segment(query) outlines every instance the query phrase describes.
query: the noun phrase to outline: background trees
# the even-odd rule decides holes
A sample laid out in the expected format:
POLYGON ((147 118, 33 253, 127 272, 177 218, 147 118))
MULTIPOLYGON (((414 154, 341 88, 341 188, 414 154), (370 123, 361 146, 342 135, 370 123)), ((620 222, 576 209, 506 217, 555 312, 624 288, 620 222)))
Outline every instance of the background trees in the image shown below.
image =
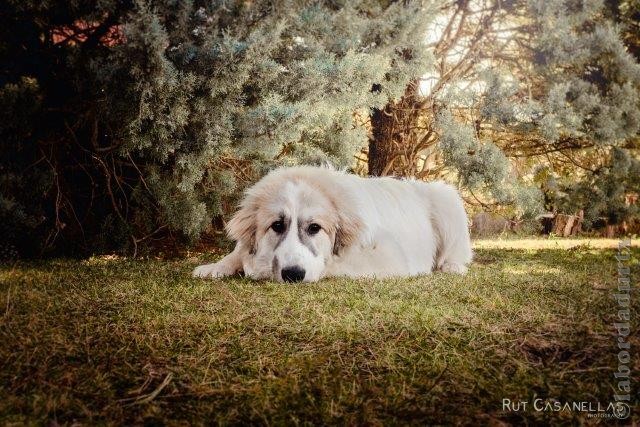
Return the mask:
POLYGON ((518 215, 539 211, 543 207, 549 210, 568 213, 584 210, 587 225, 600 218, 616 225, 637 214, 637 205, 628 195, 638 192, 638 151, 640 67, 632 52, 637 52, 638 5, 632 2, 566 1, 534 2, 455 1, 444 4, 432 30, 436 67, 422 79, 422 94, 418 85, 400 101, 387 104, 383 128, 395 130, 395 134, 380 138, 373 132, 369 153, 380 157, 371 162, 374 174, 407 173, 430 179, 445 176, 458 180, 468 191, 468 201, 487 209, 500 209, 518 215), (536 189, 543 190, 542 200, 536 189))
POLYGON ((426 25, 433 15, 427 2, 350 1, 346 2, 266 1, 173 1, 47 2, 14 0, 2 3, 0 97, 5 108, 0 130, 2 165, 0 172, 0 218, 15 245, 22 245, 21 251, 50 249, 92 251, 124 247, 135 250, 140 243, 169 234, 195 239, 225 212, 243 187, 259 177, 266 169, 279 165, 328 161, 341 167, 350 165, 354 154, 366 141, 366 118, 370 110, 400 96, 408 83, 428 70, 430 54, 423 48, 426 25))
POLYGON ((460 185, 469 204, 518 216, 549 210, 568 213, 584 210, 586 223, 601 219, 617 224, 638 214, 633 194, 639 193, 638 149, 640 69, 638 65, 638 2, 490 0, 420 1, 266 1, 138 0, 41 2, 9 0, 0 5, 0 98, 3 106, 0 124, 0 228, 8 247, 25 255, 51 251, 83 253, 124 248, 134 252, 156 239, 170 237, 191 242, 220 223, 243 188, 273 166, 330 161, 340 167, 353 166, 355 155, 363 149, 369 163, 355 168, 362 173, 448 179, 460 185))

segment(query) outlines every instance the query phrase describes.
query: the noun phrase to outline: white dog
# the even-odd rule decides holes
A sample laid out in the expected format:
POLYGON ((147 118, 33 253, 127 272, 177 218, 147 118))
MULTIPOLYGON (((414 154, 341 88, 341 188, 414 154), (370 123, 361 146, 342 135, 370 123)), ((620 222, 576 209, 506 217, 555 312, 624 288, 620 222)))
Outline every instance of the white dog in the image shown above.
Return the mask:
POLYGON ((466 215, 460 196, 454 188, 442 182, 428 183, 390 178, 365 178, 325 168, 309 167, 277 168, 248 190, 239 210, 226 226, 228 234, 237 242, 234 251, 218 262, 197 267, 192 274, 197 277, 222 277, 242 272, 251 278, 284 281, 315 281, 328 276, 370 277, 409 276, 430 273, 433 269, 464 274, 472 258, 472 253, 466 215))

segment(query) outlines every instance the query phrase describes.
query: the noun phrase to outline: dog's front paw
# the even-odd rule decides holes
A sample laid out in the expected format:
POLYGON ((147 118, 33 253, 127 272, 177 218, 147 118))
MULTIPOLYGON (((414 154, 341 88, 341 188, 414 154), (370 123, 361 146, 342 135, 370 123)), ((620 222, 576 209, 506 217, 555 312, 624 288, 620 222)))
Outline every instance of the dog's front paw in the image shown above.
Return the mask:
POLYGON ((454 273, 463 275, 467 273, 468 268, 464 265, 463 264, 451 263, 445 262, 440 268, 441 271, 447 273, 454 273))
POLYGON ((237 273, 222 262, 217 263, 207 264, 196 267, 193 271, 192 276, 200 278, 219 278, 229 276, 237 273))

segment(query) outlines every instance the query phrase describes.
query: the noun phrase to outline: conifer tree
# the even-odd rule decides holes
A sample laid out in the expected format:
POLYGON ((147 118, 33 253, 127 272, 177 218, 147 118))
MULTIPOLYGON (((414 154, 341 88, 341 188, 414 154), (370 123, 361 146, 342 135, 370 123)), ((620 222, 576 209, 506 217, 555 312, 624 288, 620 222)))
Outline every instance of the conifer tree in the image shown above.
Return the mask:
POLYGON ((408 173, 424 179, 433 179, 444 176, 457 180, 470 196, 466 199, 487 209, 506 208, 514 214, 533 214, 543 207, 540 189, 544 190, 548 209, 568 213, 585 210, 587 223, 604 218, 612 224, 637 215, 637 208, 629 196, 638 193, 638 135, 640 128, 640 66, 633 54, 634 2, 568 1, 563 0, 502 2, 487 0, 474 2, 448 2, 443 5, 434 31, 441 36, 433 42, 436 67, 424 77, 430 81, 425 93, 414 90, 406 93, 404 99, 387 104, 387 120, 396 121, 386 127, 402 131, 369 144, 393 146, 380 169, 390 173, 408 173))
POLYGON ((426 27, 433 14, 429 3, 417 1, 291 1, 117 0, 93 3, 79 0, 46 2, 9 0, 0 6, 0 98, 4 107, 0 130, 0 222, 14 234, 9 240, 36 243, 31 250, 58 249, 99 251, 121 245, 133 249, 160 236, 173 235, 193 239, 209 228, 213 220, 230 211, 240 190, 270 168, 280 165, 329 162, 341 168, 351 165, 354 153, 367 143, 366 118, 370 110, 400 96, 409 82, 423 74, 429 67, 430 52, 422 48, 426 27))

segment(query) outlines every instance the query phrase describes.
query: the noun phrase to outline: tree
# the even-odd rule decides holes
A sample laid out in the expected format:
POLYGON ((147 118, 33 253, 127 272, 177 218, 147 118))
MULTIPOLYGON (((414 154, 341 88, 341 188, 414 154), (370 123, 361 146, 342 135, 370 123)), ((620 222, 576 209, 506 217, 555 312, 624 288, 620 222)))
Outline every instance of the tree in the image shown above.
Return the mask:
POLYGON ((63 1, 46 2, 9 0, 0 6, 0 99, 5 107, 0 127, 0 219, 7 237, 24 253, 42 251, 90 252, 125 247, 135 251, 139 244, 167 235, 194 239, 231 208, 241 189, 273 166, 328 161, 340 166, 349 166, 354 152, 367 143, 367 126, 358 118, 396 98, 429 67, 430 55, 422 46, 425 30, 433 14, 427 2, 361 1, 173 1, 116 0, 107 2, 63 1))
POLYGON ((422 161, 438 142, 438 133, 436 127, 436 118, 446 104, 443 95, 462 81, 471 81, 476 73, 479 60, 478 52, 491 51, 493 47, 490 29, 500 8, 498 2, 482 1, 449 1, 441 2, 437 17, 431 24, 427 39, 429 49, 434 52, 435 62, 425 75, 409 84, 401 100, 394 99, 382 109, 374 110, 371 116, 372 135, 370 139, 368 153, 369 173, 375 176, 393 174, 423 178, 437 176, 438 171, 428 170, 429 161, 422 161))
MULTIPOLYGON (((536 187, 544 189, 549 208, 561 210, 586 209, 586 223, 603 216, 614 222, 637 212, 625 196, 640 190, 633 176, 624 180, 606 171, 621 168, 633 175, 638 161, 638 134, 640 127, 640 66, 624 45, 634 42, 628 30, 629 22, 621 31, 613 24, 611 11, 598 1, 556 1, 467 1, 446 3, 441 10, 439 37, 434 44, 437 68, 425 77, 433 80, 425 94, 412 92, 411 111, 397 107, 408 103, 390 103, 386 108, 387 116, 413 130, 418 137, 400 136, 369 142, 378 145, 388 145, 404 155, 389 157, 385 172, 413 171, 416 176, 430 179, 445 176, 458 180, 469 196, 467 200, 488 209, 509 207, 518 214, 534 212, 540 208, 542 199, 536 187), (605 206, 628 206, 625 215, 607 213, 605 206), (598 191, 594 189, 614 185, 616 190, 598 191), (541 176, 554 182, 540 182, 541 176), (587 197, 586 188, 594 188, 587 197)), ((631 20, 630 2, 620 2, 620 15, 631 20)))

